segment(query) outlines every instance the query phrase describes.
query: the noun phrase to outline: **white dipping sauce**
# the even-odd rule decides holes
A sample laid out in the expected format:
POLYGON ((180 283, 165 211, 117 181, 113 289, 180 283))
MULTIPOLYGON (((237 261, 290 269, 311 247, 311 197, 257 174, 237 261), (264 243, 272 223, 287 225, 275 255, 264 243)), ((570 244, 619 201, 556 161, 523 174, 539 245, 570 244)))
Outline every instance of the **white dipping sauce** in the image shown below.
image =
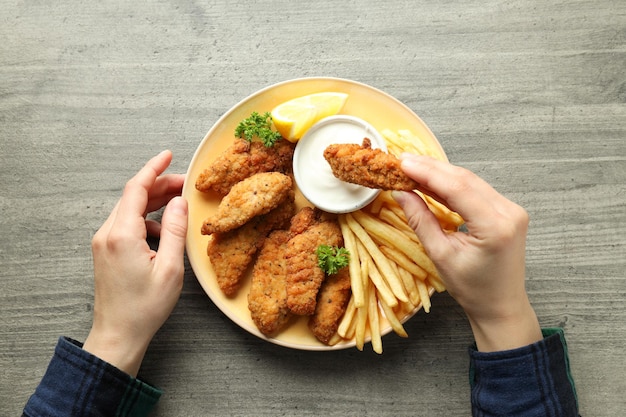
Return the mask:
POLYGON ((352 116, 338 115, 325 118, 312 126, 298 142, 295 149, 293 161, 294 176, 299 189, 307 200, 315 206, 325 211, 335 213, 345 213, 357 210, 365 206, 375 199, 381 190, 365 187, 341 181, 333 175, 331 168, 323 155, 325 149, 331 144, 362 143, 365 136, 371 140, 372 147, 387 150, 383 138, 370 124, 361 119, 352 116))

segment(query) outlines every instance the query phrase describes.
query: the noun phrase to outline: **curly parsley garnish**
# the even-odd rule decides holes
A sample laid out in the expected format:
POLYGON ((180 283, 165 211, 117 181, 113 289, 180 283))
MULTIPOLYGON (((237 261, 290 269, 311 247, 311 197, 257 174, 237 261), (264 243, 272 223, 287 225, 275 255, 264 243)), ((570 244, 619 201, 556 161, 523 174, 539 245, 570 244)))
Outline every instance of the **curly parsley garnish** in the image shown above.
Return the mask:
POLYGON ((349 264, 350 254, 348 250, 344 247, 332 247, 328 245, 320 245, 316 250, 316 254, 318 257, 318 266, 328 275, 336 274, 339 270, 349 264))
POLYGON ((253 111, 250 116, 240 122, 235 131, 235 135, 240 138, 244 138, 248 141, 252 141, 255 136, 260 139, 266 147, 272 147, 281 137, 280 133, 271 129, 272 118, 270 112, 266 112, 262 114, 253 111))

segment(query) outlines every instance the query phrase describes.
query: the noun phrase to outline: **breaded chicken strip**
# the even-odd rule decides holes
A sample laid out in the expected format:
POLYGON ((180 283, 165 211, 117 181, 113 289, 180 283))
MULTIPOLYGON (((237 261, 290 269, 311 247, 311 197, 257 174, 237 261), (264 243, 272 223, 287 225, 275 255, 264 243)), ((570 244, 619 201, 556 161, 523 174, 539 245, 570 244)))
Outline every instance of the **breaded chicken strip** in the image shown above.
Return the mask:
POLYGON ((354 144, 331 144, 324 150, 324 157, 330 165, 334 176, 343 181, 356 184, 375 189, 412 191, 418 187, 418 183, 407 176, 400 167, 400 160, 393 155, 386 153, 380 149, 372 149, 370 139, 364 138, 362 145, 354 144))
POLYGON ((288 241, 295 235, 301 233, 313 223, 318 221, 315 211, 309 207, 301 210, 291 218, 289 230, 277 230, 272 232, 265 241, 253 268, 251 289, 248 298, 248 305, 253 320, 261 332, 269 337, 276 334, 288 321, 292 314, 287 305, 287 261, 286 256, 288 241))
POLYGON ((335 274, 327 276, 321 287, 318 295, 316 307, 314 315, 310 317, 308 324, 310 329, 318 340, 325 344, 328 344, 337 331, 340 322, 346 310, 351 294, 351 288, 349 268, 344 267, 335 274))
POLYGON ((243 226, 225 233, 216 233, 212 235, 207 247, 207 252, 213 267, 219 287, 226 296, 233 296, 239 288, 242 280, 255 255, 262 245, 267 235, 273 230, 286 228, 296 209, 293 189, 284 202, 268 213, 254 218, 243 226))
POLYGON ((284 255, 287 244, 291 235, 288 230, 274 230, 265 240, 253 268, 251 289, 248 295, 248 305, 252 319, 257 327, 264 335, 269 336, 275 335, 288 321, 291 316, 287 303, 286 283, 287 265, 284 255))
POLYGON ((276 207, 284 200, 293 187, 293 182, 290 176, 277 172, 267 172, 255 174, 234 185, 229 192, 221 201, 216 211, 209 216, 204 222, 201 229, 201 234, 210 234, 218 232, 226 232, 241 226, 254 217, 264 214, 276 207))
MULTIPOLYGON (((309 227, 301 227, 301 232, 295 235, 289 240, 285 256, 287 260, 287 301, 289 309, 296 315, 312 315, 315 310, 318 291, 325 277, 325 273, 318 265, 317 249, 319 245, 339 246, 343 245, 342 233, 336 219, 325 220, 315 216, 309 227)), ((301 210, 313 210, 307 207, 301 210)))
POLYGON ((203 192, 215 192, 221 196, 225 196, 235 184, 256 173, 275 171, 287 174, 291 173, 293 156, 295 144, 283 139, 278 141, 271 147, 267 147, 261 142, 256 141, 250 142, 243 139, 235 139, 234 143, 221 154, 217 158, 213 163, 200 174, 196 180, 196 188, 203 192))

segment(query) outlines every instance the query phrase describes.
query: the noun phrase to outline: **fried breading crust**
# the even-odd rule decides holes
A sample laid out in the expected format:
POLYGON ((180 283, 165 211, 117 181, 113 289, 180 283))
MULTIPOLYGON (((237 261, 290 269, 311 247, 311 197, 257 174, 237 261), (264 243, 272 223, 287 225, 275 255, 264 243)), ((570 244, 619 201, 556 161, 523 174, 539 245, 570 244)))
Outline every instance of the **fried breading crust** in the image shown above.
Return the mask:
POLYGON ((330 340, 336 333, 340 322, 346 310, 351 294, 351 288, 349 268, 344 267, 335 274, 327 276, 320 289, 318 295, 315 313, 310 318, 308 324, 309 328, 318 340, 325 344, 329 344, 330 340))
MULTIPOLYGON (((343 242, 341 231, 336 219, 325 220, 316 215, 313 222, 308 227, 304 227, 300 233, 295 234, 288 242, 285 256, 287 260, 287 301, 289 309, 296 315, 312 315, 315 311, 317 294, 326 274, 318 265, 316 250, 319 245, 342 246, 343 242)), ((301 210, 313 210, 307 207, 301 210)))
POLYGON ((221 201, 216 211, 209 216, 203 223, 201 230, 201 234, 210 234, 218 232, 226 232, 241 226, 254 217, 264 214, 276 207, 282 202, 293 187, 293 182, 290 176, 277 172, 267 172, 255 174, 234 185, 229 192, 221 201))
POLYGON ((275 230, 265 240, 253 268, 251 289, 248 295, 248 307, 251 313, 251 317, 258 329, 266 336, 272 336, 282 329, 292 315, 287 305, 286 281, 287 265, 284 256, 285 249, 291 235, 288 230, 275 230))
POLYGON ((200 174, 196 180, 196 188, 203 192, 214 192, 221 196, 225 196, 235 184, 256 173, 273 171, 290 174, 292 169, 292 160, 295 144, 283 139, 279 140, 271 147, 267 147, 261 142, 256 141, 250 142, 243 139, 235 139, 234 143, 216 158, 214 162, 200 174))
POLYGON ((411 179, 402 171, 399 159, 393 155, 386 153, 380 149, 372 149, 370 139, 364 138, 362 145, 354 144, 331 144, 324 150, 324 157, 330 165, 334 176, 343 181, 356 184, 375 189, 412 191, 418 187, 418 183, 411 179))
POLYGON ((286 228, 296 210, 294 192, 292 189, 285 201, 268 213, 254 218, 244 225, 238 228, 225 233, 218 233, 212 234, 207 247, 207 252, 214 270, 217 282, 223 293, 228 296, 235 295, 241 284, 242 279, 257 252, 261 247, 267 235, 273 230, 286 228))

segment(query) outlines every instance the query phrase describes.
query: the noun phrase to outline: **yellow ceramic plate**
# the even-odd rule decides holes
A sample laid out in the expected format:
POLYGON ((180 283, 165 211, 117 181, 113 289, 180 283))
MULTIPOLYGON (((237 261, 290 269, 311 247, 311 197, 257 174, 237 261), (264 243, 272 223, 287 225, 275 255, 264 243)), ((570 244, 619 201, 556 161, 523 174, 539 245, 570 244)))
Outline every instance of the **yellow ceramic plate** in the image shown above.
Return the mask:
MULTIPOLYGON (((397 131, 401 129, 408 129, 423 141, 441 147, 433 134, 423 121, 406 106, 386 93, 364 84, 343 79, 331 78, 304 78, 284 82, 267 87, 249 96, 237 104, 222 116, 209 131, 198 147, 188 168, 187 179, 183 189, 183 195, 189 203, 189 227, 186 243, 188 259, 199 282, 209 297, 221 311, 242 328, 262 339, 287 347, 304 350, 328 350, 341 349, 355 346, 355 341, 346 341, 333 346, 327 346, 318 341, 309 331, 307 325, 307 318, 298 318, 289 323, 288 327, 274 338, 269 338, 260 333, 251 319, 247 304, 250 280, 241 287, 237 295, 232 298, 225 296, 218 287, 210 261, 206 253, 208 238, 200 233, 202 223, 211 211, 216 209, 219 202, 217 198, 210 198, 195 189, 195 180, 204 168, 233 142, 235 130, 240 121, 248 117, 254 111, 261 112, 270 111, 278 104, 297 97, 314 93, 330 91, 347 93, 349 96, 341 113, 359 117, 367 121, 379 131, 386 129, 397 131)), ((310 204, 297 191, 296 202, 299 207, 310 204)), ((383 335, 392 331, 391 327, 386 322, 382 330, 383 335)), ((419 310, 420 306, 403 320, 406 321, 419 310)))

